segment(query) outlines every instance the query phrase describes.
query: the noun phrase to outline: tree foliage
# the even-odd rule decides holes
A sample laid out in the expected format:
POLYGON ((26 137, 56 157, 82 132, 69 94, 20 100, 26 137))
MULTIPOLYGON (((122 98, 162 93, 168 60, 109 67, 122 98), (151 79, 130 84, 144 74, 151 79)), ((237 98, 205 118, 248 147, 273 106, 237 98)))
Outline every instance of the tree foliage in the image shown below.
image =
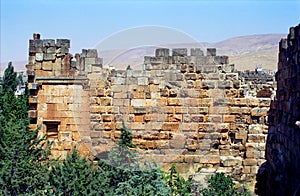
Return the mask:
POLYGON ((225 176, 225 174, 223 173, 217 173, 211 177, 209 181, 209 188, 200 190, 200 193, 204 196, 232 196, 236 195, 245 196, 249 196, 250 194, 248 190, 244 188, 240 191, 236 188, 234 183, 231 177, 229 176, 225 176))
POLYGON ((110 152, 108 160, 99 160, 98 166, 99 178, 102 183, 101 187, 104 195, 170 195, 170 189, 167 184, 163 177, 163 173, 156 165, 152 165, 149 163, 140 164, 140 160, 138 158, 138 154, 136 149, 136 145, 132 141, 132 134, 130 129, 126 127, 124 122, 122 122, 123 126, 121 132, 120 139, 117 146, 113 148, 110 152))
POLYGON ((87 157, 81 157, 75 147, 72 152, 73 153, 68 154, 66 158, 61 162, 55 162, 52 166, 49 172, 49 181, 48 185, 50 186, 47 193, 51 195, 63 195, 67 196, 84 195, 98 195, 98 184, 96 176, 97 172, 92 163, 85 158, 87 157))
POLYGON ((17 76, 11 63, 5 71, 3 84, 0 88, 0 191, 0 195, 98 195, 156 195, 160 196, 171 195, 189 195, 185 193, 190 192, 190 184, 181 177, 177 171, 175 166, 171 168, 170 172, 166 174, 155 165, 146 162, 142 165, 140 162, 136 146, 132 141, 132 134, 130 129, 126 127, 124 121, 121 131, 120 139, 115 147, 111 149, 107 160, 99 160, 97 166, 85 157, 80 156, 76 148, 72 152, 67 155, 66 159, 59 161, 57 159, 49 160, 50 150, 50 146, 45 137, 38 138, 38 130, 30 130, 28 114, 29 106, 28 100, 29 96, 27 88, 25 94, 20 96, 15 96, 15 92, 18 82, 17 76))
POLYGON ((5 71, 3 85, 0 89, 0 138, 1 136, 0 145, 0 194, 6 195, 33 194, 43 190, 46 180, 43 174, 47 173, 47 167, 45 163, 48 159, 50 152, 50 145, 47 144, 45 138, 38 138, 37 136, 38 130, 33 131, 29 129, 29 121, 27 112, 29 108, 28 99, 28 91, 23 95, 16 97, 14 94, 18 83, 16 74, 11 63, 10 63, 5 71))
POLYGON ((4 73, 3 82, 3 89, 4 91, 8 91, 9 89, 15 91, 18 84, 17 74, 18 73, 14 72, 14 68, 12 64, 12 62, 9 62, 7 67, 4 73))
POLYGON ((168 185, 171 189, 172 195, 176 195, 187 196, 191 195, 191 179, 185 180, 179 173, 176 167, 176 165, 174 162, 168 172, 167 171, 164 178, 166 179, 168 185))

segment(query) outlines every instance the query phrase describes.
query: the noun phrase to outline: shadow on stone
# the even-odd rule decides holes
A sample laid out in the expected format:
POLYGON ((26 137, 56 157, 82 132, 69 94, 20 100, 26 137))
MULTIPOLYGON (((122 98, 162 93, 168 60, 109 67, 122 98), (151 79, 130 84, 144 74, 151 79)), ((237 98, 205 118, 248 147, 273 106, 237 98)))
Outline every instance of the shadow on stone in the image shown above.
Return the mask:
POLYGON ((256 175, 256 176, 255 193, 260 196, 265 196, 266 194, 267 180, 268 176, 267 169, 268 162, 267 161, 265 162, 260 166, 258 171, 256 175))

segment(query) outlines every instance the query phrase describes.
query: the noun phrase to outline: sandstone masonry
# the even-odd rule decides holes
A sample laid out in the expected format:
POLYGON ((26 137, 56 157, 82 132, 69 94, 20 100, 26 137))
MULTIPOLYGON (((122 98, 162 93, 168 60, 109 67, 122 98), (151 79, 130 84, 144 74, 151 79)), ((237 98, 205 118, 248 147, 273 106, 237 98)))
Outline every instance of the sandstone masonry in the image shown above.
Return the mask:
POLYGON ((276 79, 278 86, 276 94, 276 99, 272 102, 269 114, 269 128, 266 148, 266 157, 267 161, 261 169, 261 173, 264 173, 267 181, 265 194, 270 195, 300 195, 300 110, 300 24, 295 27, 291 27, 287 39, 282 39, 279 44, 279 54, 278 71, 276 75, 276 79))
MULTIPOLYGON (((118 70, 102 68, 102 59, 98 57, 97 50, 93 49, 83 50, 81 54, 75 54, 74 57, 69 53, 70 41, 65 39, 40 39, 39 35, 35 34, 34 39, 29 41, 29 58, 27 69, 30 92, 30 101, 31 109, 29 113, 32 128, 41 125, 41 134, 47 133, 49 138, 55 142, 52 151, 55 156, 65 154, 76 144, 80 152, 89 155, 95 159, 105 158, 107 153, 119 138, 122 119, 132 131, 134 143, 138 146, 141 157, 148 160, 153 160, 166 169, 174 162, 178 162, 179 170, 184 176, 198 172, 205 173, 224 172, 230 174, 238 181, 253 182, 260 165, 264 162, 266 137, 268 128, 267 115, 271 100, 270 96, 274 87, 274 81, 268 78, 268 85, 260 86, 253 81, 260 78, 259 74, 253 79, 240 76, 238 72, 234 70, 234 65, 230 64, 227 56, 216 56, 216 48, 208 48, 205 55, 201 49, 197 48, 190 49, 189 55, 186 48, 173 49, 170 56, 170 49, 164 48, 157 49, 152 57, 145 56, 143 70, 118 70), (262 96, 257 96, 257 92, 262 89, 268 90, 269 94, 262 96), (253 93, 247 93, 250 89, 253 93)), ((195 173, 194 180, 201 179, 195 173)))

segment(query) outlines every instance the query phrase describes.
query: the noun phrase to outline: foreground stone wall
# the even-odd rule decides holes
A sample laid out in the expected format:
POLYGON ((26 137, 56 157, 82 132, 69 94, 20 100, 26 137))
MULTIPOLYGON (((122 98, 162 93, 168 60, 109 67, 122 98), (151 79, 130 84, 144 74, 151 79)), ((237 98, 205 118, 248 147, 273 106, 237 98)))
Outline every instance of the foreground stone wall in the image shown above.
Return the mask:
POLYGON ((276 99, 272 102, 269 114, 269 121, 270 123, 267 142, 266 156, 267 162, 266 164, 267 174, 267 195, 300 195, 300 128, 299 130, 300 122, 300 25, 295 27, 291 27, 287 39, 282 39, 279 44, 279 54, 278 71, 276 75, 276 79, 278 84, 278 88, 276 94, 276 99))
MULTIPOLYGON (((217 56, 216 49, 211 48, 207 49, 206 54, 199 48, 191 49, 190 53, 184 48, 173 49, 171 56, 168 48, 156 49, 154 57, 145 57, 145 65, 144 70, 120 70, 102 69, 102 59, 98 58, 97 50, 82 50, 82 54, 75 54, 75 59, 67 50, 70 44, 69 40, 40 40, 37 36, 30 42, 28 71, 31 95, 30 99, 31 109, 29 113, 32 127, 42 125, 41 134, 47 133, 54 142, 53 151, 55 155, 67 153, 74 145, 78 145, 81 153, 90 154, 91 158, 102 159, 107 158, 107 153, 119 138, 122 121, 132 130, 134 143, 137 144, 141 157, 147 160, 156 162, 167 170, 173 162, 177 162, 179 171, 186 177, 197 172, 211 174, 215 172, 224 172, 230 174, 238 181, 254 182, 258 168, 264 160, 265 144, 267 133, 267 114, 271 100, 269 97, 259 98, 246 94, 249 86, 253 87, 254 83, 248 84, 251 79, 245 80, 240 78, 238 72, 234 71, 234 65, 229 64, 228 56, 217 56)), ((270 88, 274 88, 272 81, 269 81, 270 88)), ((194 180, 201 180, 196 174, 194 180)))

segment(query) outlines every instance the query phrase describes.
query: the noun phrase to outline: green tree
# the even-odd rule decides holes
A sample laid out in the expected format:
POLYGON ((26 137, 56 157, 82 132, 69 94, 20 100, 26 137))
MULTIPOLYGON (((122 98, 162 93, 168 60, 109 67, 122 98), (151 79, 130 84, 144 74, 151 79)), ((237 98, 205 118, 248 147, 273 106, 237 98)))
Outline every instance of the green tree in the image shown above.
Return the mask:
POLYGON ((93 166, 92 162, 87 160, 86 157, 81 157, 75 147, 72 152, 73 153, 68 154, 66 158, 61 162, 55 162, 51 168, 49 172, 49 181, 50 189, 48 189, 48 195, 62 195, 66 196, 85 195, 99 195, 98 191, 99 185, 97 179, 97 171, 93 166))
POLYGON ((132 70, 131 66, 129 64, 126 69, 127 70, 132 70))
POLYGON ((37 194, 43 191, 47 178, 43 175, 48 172, 46 163, 50 152, 50 147, 44 138, 37 138, 38 130, 33 131, 29 129, 29 121, 27 112, 29 108, 28 99, 28 90, 24 95, 17 97, 13 94, 16 89, 17 79, 11 63, 5 71, 3 85, 0 89, 0 138, 1 136, 0 144, 0 194, 2 195, 37 194))
POLYGON ((138 154, 136 150, 136 146, 132 141, 132 135, 131 130, 127 127, 125 125, 124 121, 122 121, 122 126, 123 126, 121 130, 120 139, 117 143, 117 146, 113 147, 110 152, 109 155, 109 164, 110 164, 116 167, 126 168, 135 166, 138 160, 138 154))
POLYGON ((114 193, 116 195, 124 195, 129 196, 133 195, 138 196, 147 196, 151 195, 156 196, 162 196, 171 195, 171 191, 163 177, 163 172, 155 165, 148 164, 146 163, 145 167, 141 168, 141 167, 137 168, 131 172, 131 174, 130 178, 126 181, 119 183, 117 188, 114 193))
POLYGON ((164 177, 166 180, 168 185, 171 189, 172 193, 172 195, 176 195, 187 196, 191 195, 191 179, 185 180, 179 173, 176 167, 176 165, 174 162, 168 172, 165 173, 164 177))
POLYGON ((17 75, 17 74, 18 73, 14 72, 14 68, 12 64, 12 62, 9 62, 7 67, 4 73, 3 82, 3 89, 4 91, 8 91, 10 89, 14 91, 15 91, 18 84, 17 75))
POLYGON ((126 127, 124 121, 122 130, 121 128, 121 133, 119 142, 117 142, 117 146, 112 149, 110 153, 107 161, 101 159, 98 163, 98 170, 99 174, 98 178, 101 183, 101 193, 105 195, 170 195, 170 189, 163 178, 163 173, 156 165, 152 165, 146 162, 143 167, 140 165, 140 161, 138 158, 138 154, 136 150, 136 145, 132 141, 132 134, 130 129, 126 127))
POLYGON ((232 196, 236 195, 247 196, 251 195, 249 191, 246 189, 244 187, 242 191, 238 191, 238 189, 236 188, 234 183, 231 177, 229 176, 225 176, 225 174, 223 173, 217 173, 211 177, 209 181, 209 188, 205 189, 201 189, 200 192, 203 196, 232 196))

